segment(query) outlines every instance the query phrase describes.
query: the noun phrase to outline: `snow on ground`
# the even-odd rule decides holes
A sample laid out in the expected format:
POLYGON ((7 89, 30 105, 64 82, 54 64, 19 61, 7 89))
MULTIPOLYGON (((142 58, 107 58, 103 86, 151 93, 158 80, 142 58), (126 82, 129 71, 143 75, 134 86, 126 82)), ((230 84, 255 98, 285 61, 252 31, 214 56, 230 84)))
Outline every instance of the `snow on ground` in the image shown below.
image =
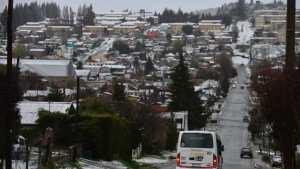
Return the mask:
POLYGON ((271 58, 275 58, 283 56, 285 53, 285 46, 283 45, 278 45, 264 44, 261 44, 257 45, 253 45, 252 49, 252 53, 253 57, 258 59, 271 58))
POLYGON ((96 49, 97 51, 98 52, 106 52, 113 47, 113 44, 115 40, 114 38, 107 38, 109 39, 105 39, 104 43, 103 41, 102 44, 96 49))
POLYGON ((247 58, 240 57, 238 56, 234 56, 236 57, 232 57, 232 61, 234 65, 242 65, 240 64, 248 65, 249 63, 249 59, 247 58))
POLYGON ((249 77, 251 76, 251 71, 249 67, 246 67, 246 71, 249 77))
POLYGON ((128 168, 121 163, 122 162, 116 161, 95 161, 81 158, 79 162, 79 163, 81 167, 81 168, 86 169, 126 169, 128 168))
POLYGON ((176 151, 172 152, 168 151, 165 151, 161 152, 162 156, 167 159, 174 158, 176 157, 177 152, 176 151))
POLYGON ((35 102, 27 101, 23 101, 18 103, 18 108, 20 109, 21 121, 22 124, 35 124, 35 122, 38 118, 38 112, 41 110, 46 110, 52 112, 59 112, 66 113, 67 109, 69 109, 71 106, 72 102, 35 102))
MULTIPOLYGON (((26 163, 22 160, 13 160, 12 163, 12 169, 25 169, 26 167, 26 163)), ((38 168, 36 163, 34 163, 30 162, 28 166, 29 169, 34 169, 38 168)))
POLYGON ((254 34, 254 30, 251 27, 251 23, 247 21, 240 21, 242 22, 237 22, 237 26, 239 29, 239 34, 238 43, 242 44, 246 44, 248 41, 249 43, 254 34))
POLYGON ((148 156, 150 157, 144 157, 140 159, 134 160, 139 163, 150 164, 161 164, 168 163, 168 160, 166 159, 162 159, 158 157, 152 157, 148 156))
POLYGON ((205 90, 203 89, 217 88, 219 84, 217 81, 213 80, 207 80, 205 81, 199 85, 198 86, 194 86, 194 91, 205 90))

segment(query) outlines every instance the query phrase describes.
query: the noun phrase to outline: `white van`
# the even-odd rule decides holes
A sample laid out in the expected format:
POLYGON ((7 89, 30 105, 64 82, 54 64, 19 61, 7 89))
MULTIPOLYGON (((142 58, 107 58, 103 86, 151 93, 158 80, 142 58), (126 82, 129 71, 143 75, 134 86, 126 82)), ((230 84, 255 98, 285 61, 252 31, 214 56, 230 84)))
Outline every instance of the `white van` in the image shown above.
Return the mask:
POLYGON ((205 131, 182 131, 179 135, 177 147, 176 164, 176 169, 196 168, 201 169, 201 168, 210 169, 221 169, 223 163, 222 152, 224 151, 224 147, 219 136, 215 132, 205 131))

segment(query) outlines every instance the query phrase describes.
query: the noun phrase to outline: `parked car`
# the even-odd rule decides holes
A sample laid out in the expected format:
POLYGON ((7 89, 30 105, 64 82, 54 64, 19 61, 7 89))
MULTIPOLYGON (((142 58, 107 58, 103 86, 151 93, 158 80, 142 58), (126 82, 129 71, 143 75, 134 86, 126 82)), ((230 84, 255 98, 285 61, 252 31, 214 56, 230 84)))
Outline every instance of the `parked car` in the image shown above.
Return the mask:
POLYGON ((271 160, 271 163, 272 167, 281 167, 282 165, 282 160, 281 156, 277 155, 274 155, 271 160))
POLYGON ((195 168, 206 168, 221 169, 223 163, 222 152, 224 151, 224 147, 219 136, 215 132, 203 131, 182 131, 179 135, 177 147, 176 164, 176 169, 195 168))
POLYGON ((244 147, 241 149, 240 158, 253 158, 253 154, 251 148, 249 147, 244 147))

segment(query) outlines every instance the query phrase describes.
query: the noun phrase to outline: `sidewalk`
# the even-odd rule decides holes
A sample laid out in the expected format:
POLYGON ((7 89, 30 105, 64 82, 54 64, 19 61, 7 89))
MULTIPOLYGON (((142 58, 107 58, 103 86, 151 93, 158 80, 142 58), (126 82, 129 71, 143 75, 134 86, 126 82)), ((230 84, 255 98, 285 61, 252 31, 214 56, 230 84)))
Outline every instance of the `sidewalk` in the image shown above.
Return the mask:
POLYGON ((259 169, 273 169, 270 164, 263 161, 262 158, 263 155, 259 153, 258 147, 252 143, 251 142, 251 147, 253 147, 253 155, 254 153, 253 164, 254 168, 259 169))

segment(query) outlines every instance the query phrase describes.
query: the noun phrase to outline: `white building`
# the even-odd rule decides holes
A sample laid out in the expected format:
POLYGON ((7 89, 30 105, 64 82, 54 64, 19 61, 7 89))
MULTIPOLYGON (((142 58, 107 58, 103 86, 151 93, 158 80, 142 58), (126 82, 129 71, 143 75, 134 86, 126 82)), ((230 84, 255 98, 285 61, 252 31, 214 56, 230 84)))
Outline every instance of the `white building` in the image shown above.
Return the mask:
POLYGON ((175 121, 176 125, 178 131, 187 131, 188 129, 188 112, 186 111, 183 111, 179 112, 171 112, 173 113, 169 112, 163 113, 162 117, 165 118, 171 119, 172 118, 172 114, 174 115, 174 119, 173 120, 175 121))

